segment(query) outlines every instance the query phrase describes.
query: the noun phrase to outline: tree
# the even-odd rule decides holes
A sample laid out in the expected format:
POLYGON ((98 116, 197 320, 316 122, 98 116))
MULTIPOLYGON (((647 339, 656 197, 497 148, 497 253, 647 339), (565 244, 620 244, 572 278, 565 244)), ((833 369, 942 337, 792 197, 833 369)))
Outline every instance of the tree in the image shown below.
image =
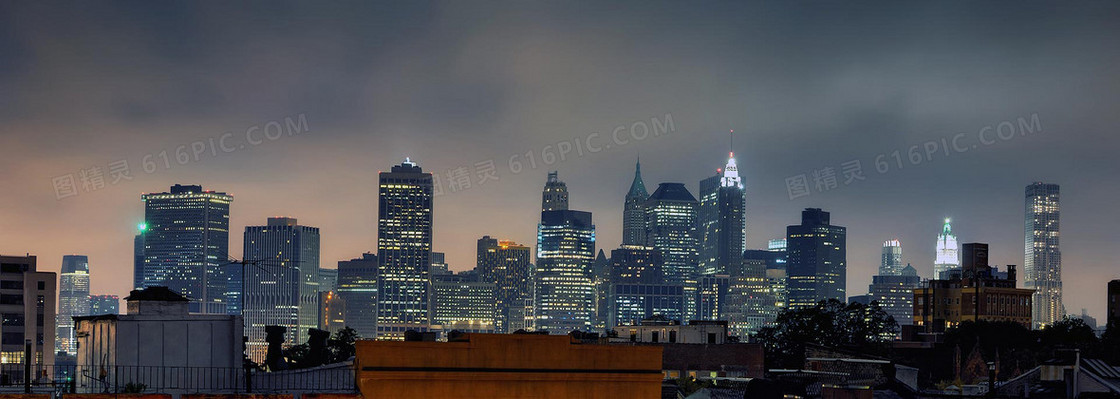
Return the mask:
POLYGON ((899 330, 895 320, 876 304, 866 305, 856 303, 846 304, 835 299, 828 299, 812 307, 782 311, 777 318, 774 326, 761 329, 754 338, 765 346, 768 365, 772 367, 800 368, 804 362, 804 349, 806 344, 814 344, 829 347, 851 349, 865 353, 882 354, 887 350, 886 343, 892 340, 899 330))
POLYGON ((328 341, 328 349, 331 355, 329 362, 334 363, 346 361, 355 356, 355 342, 359 337, 355 330, 347 326, 334 334, 328 341))

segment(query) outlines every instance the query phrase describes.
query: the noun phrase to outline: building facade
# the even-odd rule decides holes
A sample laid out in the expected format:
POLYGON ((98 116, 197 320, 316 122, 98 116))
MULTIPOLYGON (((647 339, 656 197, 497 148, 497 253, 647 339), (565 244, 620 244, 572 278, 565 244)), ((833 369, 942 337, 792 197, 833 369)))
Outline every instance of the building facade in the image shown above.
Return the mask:
POLYGON ((368 339, 373 339, 376 335, 378 274, 378 258, 376 254, 366 253, 359 258, 338 262, 338 295, 346 304, 344 315, 345 324, 354 329, 359 336, 368 339))
POLYGON ((0 313, 4 321, 0 327, 0 373, 6 381, 22 381, 24 360, 29 360, 34 375, 41 375, 46 372, 48 366, 54 364, 56 327, 56 273, 37 271, 37 258, 33 256, 0 256, 0 313), (25 343, 30 343, 32 359, 25 359, 25 343))
POLYGON ((321 268, 318 270, 319 282, 319 286, 318 288, 320 292, 337 291, 338 270, 331 268, 321 268))
POLYGON ((115 295, 91 295, 89 299, 90 307, 89 315, 119 314, 120 312, 119 308, 120 300, 119 296, 115 295))
POLYGON ((846 228, 830 224, 830 214, 817 208, 807 208, 802 213, 802 224, 787 226, 787 239, 788 305, 792 308, 812 307, 822 300, 832 299, 846 302, 846 228))
POLYGON ((347 327, 345 318, 346 314, 346 302, 336 291, 320 291, 318 294, 319 298, 318 315, 318 328, 322 330, 334 333, 342 329, 347 327))
POLYGON ((73 354, 74 342, 75 344, 73 317, 88 315, 90 310, 90 298, 89 287, 90 281, 88 257, 83 255, 64 255, 62 262, 59 278, 59 289, 58 310, 56 318, 57 334, 55 350, 73 354))
POLYGON ((881 262, 878 275, 889 276, 894 276, 901 275, 904 267, 902 260, 902 248, 899 240, 893 239, 884 242, 882 250, 881 262))
POLYGON ((588 212, 565 210, 542 211, 538 232, 538 237, 535 294, 535 306, 536 328, 554 334, 566 334, 573 330, 587 331, 592 327, 595 305, 595 289, 592 265, 595 254, 595 228, 592 222, 592 215, 588 212))
POLYGON ((145 202, 143 278, 142 287, 165 286, 191 300, 191 311, 198 313, 228 313, 226 300, 227 280, 225 273, 229 258, 229 224, 230 206, 234 198, 222 192, 204 191, 200 185, 173 185, 168 192, 143 194, 141 199, 145 202))
POLYGON ((1107 306, 1106 325, 1112 328, 1120 327, 1120 300, 1120 279, 1112 280, 1107 284, 1107 306))
POLYGON ((649 196, 648 192, 641 177, 640 165, 640 161, 636 163, 634 179, 625 197, 623 216, 623 230, 622 245, 645 245, 646 241, 646 236, 645 203, 649 196))
POLYGON ((531 263, 531 248, 509 240, 498 240, 485 236, 477 241, 477 270, 481 280, 494 285, 494 300, 496 312, 494 330, 499 333, 508 333, 516 331, 510 327, 517 324, 519 328, 523 328, 523 321, 527 303, 531 306, 533 295, 533 267, 531 263))
POLYGON ((942 332, 965 321, 1006 321, 1015 322, 1029 328, 1032 320, 1031 314, 1033 290, 1016 288, 1016 271, 1014 265, 1008 265, 1005 276, 999 276, 988 263, 988 245, 980 243, 968 243, 963 246, 964 255, 962 273, 953 273, 950 279, 928 281, 925 287, 914 290, 913 324, 921 330, 929 333, 942 332))
POLYGON ((721 172, 700 182, 700 195, 698 217, 701 235, 699 257, 699 274, 727 274, 729 268, 737 267, 741 263, 742 254, 746 247, 745 234, 746 229, 745 210, 746 199, 744 186, 738 173, 735 159, 731 153, 727 163, 721 172))
POLYGON ((869 301, 877 302, 884 311, 895 319, 900 326, 912 324, 913 312, 914 290, 921 287, 921 279, 916 270, 912 266, 908 265, 902 269, 898 275, 874 275, 872 283, 869 287, 869 301))
POLYGON ((1060 218, 1060 189, 1058 185, 1037 182, 1025 187, 1025 239, 1024 288, 1035 290, 1033 316, 1035 328, 1040 328, 1061 320, 1066 316, 1062 301, 1061 259, 1059 226, 1060 218))
POLYGON ((479 333, 494 333, 497 310, 495 295, 496 288, 494 283, 480 281, 478 273, 461 273, 453 275, 440 275, 432 277, 432 320, 433 328, 438 328, 445 333, 452 331, 479 333))
POLYGON ((379 179, 378 257, 379 263, 377 300, 377 339, 403 339, 405 331, 427 331, 430 324, 429 289, 432 242, 433 208, 433 186, 431 173, 425 173, 419 165, 407 159, 401 164, 393 166, 390 172, 380 172, 379 179))
MULTIPOLYGON (((665 284, 682 285, 687 298, 695 298, 698 288, 698 250, 699 244, 697 230, 697 201, 682 183, 661 183, 646 202, 647 238, 646 246, 651 247, 660 252, 665 284)), ((684 319, 690 320, 696 317, 698 310, 695 301, 687 301, 684 319)))
POLYGON ((569 202, 568 191, 565 183, 558 179, 558 171, 553 171, 548 173, 546 184, 542 193, 542 211, 567 210, 569 202))
POLYGON ((934 268, 933 279, 941 279, 948 278, 948 275, 943 275, 953 269, 959 269, 961 265, 958 250, 959 248, 957 238, 952 232, 950 224, 951 220, 947 218, 944 222, 942 232, 937 236, 936 251, 936 256, 934 264, 934 268))
POLYGON ((244 257, 247 264, 241 265, 243 278, 241 301, 248 356, 258 363, 264 361, 267 351, 265 326, 282 326, 287 328, 285 347, 308 341, 308 330, 319 326, 319 305, 320 233, 318 228, 299 225, 297 219, 286 217, 269 217, 265 226, 246 226, 244 233, 244 257))
POLYGON ((727 311, 725 315, 731 334, 744 339, 756 333, 762 328, 772 324, 780 311, 779 302, 775 290, 784 285, 784 277, 779 281, 771 281, 770 270, 776 270, 779 254, 769 250, 746 250, 743 256, 743 260, 740 266, 731 270, 727 299, 727 311))

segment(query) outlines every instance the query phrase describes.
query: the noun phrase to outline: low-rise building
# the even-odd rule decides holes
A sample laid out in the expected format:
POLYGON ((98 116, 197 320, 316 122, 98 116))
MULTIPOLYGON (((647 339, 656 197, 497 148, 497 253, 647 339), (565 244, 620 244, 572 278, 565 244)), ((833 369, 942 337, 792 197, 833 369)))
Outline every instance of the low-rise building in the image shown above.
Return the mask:
POLYGON ((701 321, 693 320, 687 325, 682 325, 675 321, 658 318, 642 320, 641 324, 632 326, 626 325, 613 327, 614 332, 617 337, 610 342, 653 343, 709 344, 722 344, 727 342, 728 328, 726 321, 701 321))
POLYGON ((4 321, 0 327, 0 379, 12 383, 23 381, 23 365, 27 360, 31 364, 33 375, 44 376, 46 372, 46 366, 54 364, 56 329, 56 274, 52 272, 41 272, 36 269, 37 256, 0 256, 0 315, 4 321), (29 346, 33 358, 25 360, 25 353, 29 346))
POLYGON ((1009 321, 1019 323, 1030 328, 1032 320, 1032 297, 1034 290, 1016 288, 1016 265, 1008 265, 1005 277, 993 273, 994 269, 988 265, 988 245, 980 243, 969 243, 963 245, 964 260, 961 274, 952 274, 949 280, 929 280, 925 287, 914 290, 913 322, 918 330, 928 333, 937 333, 966 321, 1009 321))

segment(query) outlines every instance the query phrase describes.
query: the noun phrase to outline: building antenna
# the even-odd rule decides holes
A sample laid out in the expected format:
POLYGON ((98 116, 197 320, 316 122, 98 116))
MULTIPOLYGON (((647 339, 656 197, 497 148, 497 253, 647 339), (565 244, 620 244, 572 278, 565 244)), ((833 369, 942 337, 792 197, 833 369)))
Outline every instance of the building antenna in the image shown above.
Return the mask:
POLYGON ((734 130, 730 128, 729 137, 730 141, 729 154, 732 158, 733 157, 734 147, 733 148, 734 138, 734 130))

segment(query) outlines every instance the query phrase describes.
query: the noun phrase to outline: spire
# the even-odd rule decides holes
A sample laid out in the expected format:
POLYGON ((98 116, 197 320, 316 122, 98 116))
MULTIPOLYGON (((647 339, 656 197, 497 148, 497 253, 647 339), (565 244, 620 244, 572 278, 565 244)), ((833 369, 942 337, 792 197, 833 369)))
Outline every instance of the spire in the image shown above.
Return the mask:
POLYGON ((952 221, 948 218, 946 218, 945 221, 943 228, 943 232, 942 234, 946 235, 946 236, 951 234, 951 228, 950 221, 952 221))
POLYGON ((645 186, 641 176, 640 165, 640 155, 635 168, 635 174, 627 196, 628 198, 639 197, 643 200, 649 197, 649 194, 645 186))
MULTIPOLYGON (((737 171, 737 167, 732 147, 729 152, 729 159, 723 171, 723 176, 721 180, 721 187, 734 187, 743 188, 742 181, 737 171)), ((732 136, 731 142, 733 146, 733 130, 731 130, 732 136)))

